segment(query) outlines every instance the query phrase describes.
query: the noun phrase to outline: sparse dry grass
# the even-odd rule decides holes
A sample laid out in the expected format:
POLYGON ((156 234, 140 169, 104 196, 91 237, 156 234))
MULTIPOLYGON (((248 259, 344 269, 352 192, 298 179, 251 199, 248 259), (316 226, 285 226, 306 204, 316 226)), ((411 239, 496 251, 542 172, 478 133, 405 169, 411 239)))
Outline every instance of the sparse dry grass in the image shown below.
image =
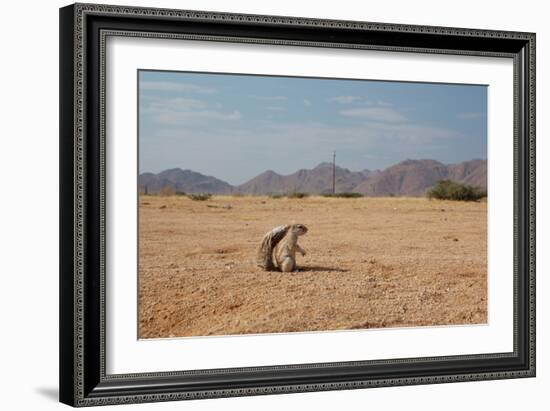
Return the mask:
POLYGON ((420 198, 327 198, 314 196, 298 199, 259 197, 214 196, 207 201, 197 202, 181 196, 140 196, 139 334, 141 338, 350 329, 388 327, 485 323, 487 319, 487 218, 487 204, 439 201, 420 198), (255 252, 265 232, 278 225, 293 221, 307 225, 310 231, 299 241, 307 252, 306 257, 298 256, 299 273, 262 272, 254 263, 255 252))

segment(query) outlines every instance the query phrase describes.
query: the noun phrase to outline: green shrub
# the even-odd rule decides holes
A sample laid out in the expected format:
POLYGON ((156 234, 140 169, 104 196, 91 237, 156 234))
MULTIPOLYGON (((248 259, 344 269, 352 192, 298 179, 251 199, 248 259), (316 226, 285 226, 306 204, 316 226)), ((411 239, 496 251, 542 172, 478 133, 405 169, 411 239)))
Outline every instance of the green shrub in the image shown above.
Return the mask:
POLYGON ((287 195, 288 198, 297 199, 301 199, 309 196, 309 194, 308 193, 298 192, 294 192, 287 195))
POLYGON ((199 194, 188 194, 187 197, 194 201, 205 201, 211 199, 212 195, 213 194, 207 193, 201 193, 199 194))
POLYGON ((174 193, 178 196, 186 196, 187 194, 183 191, 177 191, 174 193))
POLYGON ((269 195, 269 198, 274 199, 280 199, 284 197, 284 195, 282 194, 274 193, 269 195))
POLYGON ((487 193, 479 188, 449 180, 441 180, 427 192, 427 197, 431 199, 451 200, 458 201, 478 201, 487 196, 487 193))
POLYGON ((363 194, 355 192, 343 192, 341 193, 326 193, 322 194, 323 197, 342 198, 359 198, 363 197, 363 194))

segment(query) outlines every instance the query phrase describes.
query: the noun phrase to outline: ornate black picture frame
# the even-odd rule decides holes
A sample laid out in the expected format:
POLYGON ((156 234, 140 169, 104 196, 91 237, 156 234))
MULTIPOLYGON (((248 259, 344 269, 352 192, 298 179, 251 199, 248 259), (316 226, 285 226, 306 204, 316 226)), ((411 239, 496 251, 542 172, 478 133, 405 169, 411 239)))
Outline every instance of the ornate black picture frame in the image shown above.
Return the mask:
POLYGON ((531 33, 297 18, 83 4, 76 4, 60 9, 60 359, 60 401, 75 406, 81 406, 315 391, 527 377, 535 377, 535 34, 531 33), (169 372, 110 375, 105 372, 105 232, 106 228, 105 201, 105 55, 105 39, 109 36, 128 36, 287 45, 511 58, 514 64, 514 222, 514 281, 514 352, 458 356, 364 361, 359 357, 354 362, 285 365, 207 370, 174 370, 169 372))

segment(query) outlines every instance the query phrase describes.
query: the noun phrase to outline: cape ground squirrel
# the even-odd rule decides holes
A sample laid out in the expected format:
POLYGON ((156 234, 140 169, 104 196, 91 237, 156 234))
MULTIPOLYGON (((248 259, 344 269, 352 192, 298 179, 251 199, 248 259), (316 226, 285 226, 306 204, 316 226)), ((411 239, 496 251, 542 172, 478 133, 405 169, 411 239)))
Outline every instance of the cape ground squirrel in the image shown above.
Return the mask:
POLYGON ((257 259, 258 265, 268 271, 272 271, 277 268, 283 272, 290 272, 296 270, 296 251, 305 256, 305 250, 298 245, 298 237, 307 233, 307 227, 301 224, 294 224, 290 225, 284 225, 276 227, 264 236, 260 247, 258 251, 257 259), (272 258, 275 257, 276 267, 272 258))

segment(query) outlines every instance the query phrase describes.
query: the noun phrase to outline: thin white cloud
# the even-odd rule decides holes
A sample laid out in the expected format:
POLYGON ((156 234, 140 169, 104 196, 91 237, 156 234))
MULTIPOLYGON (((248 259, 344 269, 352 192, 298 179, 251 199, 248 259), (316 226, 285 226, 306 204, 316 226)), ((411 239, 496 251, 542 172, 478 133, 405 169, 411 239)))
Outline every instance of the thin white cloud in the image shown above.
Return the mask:
POLYGON ((422 124, 418 124, 403 122, 405 123, 378 123, 372 124, 371 130, 381 136, 389 138, 398 138, 409 143, 423 143, 432 141, 457 137, 458 133, 451 129, 422 124))
POLYGON ((357 101, 363 100, 362 99, 362 98, 358 96, 346 95, 340 95, 342 96, 338 96, 332 97, 327 99, 327 102, 333 102, 344 105, 351 104, 357 101))
POLYGON ((395 110, 388 107, 359 107, 344 110, 339 113, 342 115, 348 117, 362 118, 382 122, 388 122, 392 123, 397 122, 402 122, 406 120, 406 119, 402 114, 395 110))
POLYGON ((278 101, 286 101, 288 97, 280 95, 272 96, 253 96, 255 95, 249 97, 259 100, 268 101, 273 101, 277 102, 278 101))
POLYGON ((187 111, 192 110, 203 109, 207 107, 206 103, 200 100, 187 98, 173 98, 164 100, 158 99, 154 99, 147 104, 146 104, 139 110, 143 114, 157 114, 167 110, 172 111, 187 111))
POLYGON ((359 126, 337 126, 325 124, 318 122, 309 122, 307 123, 277 123, 265 124, 264 130, 268 136, 272 131, 281 140, 293 141, 298 139, 305 144, 334 143, 336 135, 338 144, 349 145, 350 149, 356 148, 360 150, 363 144, 385 143, 392 141, 399 145, 422 144, 458 136, 457 132, 451 129, 422 124, 418 124, 405 122, 401 123, 392 123, 374 122, 359 126))
POLYGON ((188 92, 202 94, 213 94, 217 92, 214 88, 200 86, 193 84, 176 82, 162 81, 142 81, 138 84, 141 90, 153 91, 174 92, 188 92))
POLYGON ((304 106, 309 107, 313 104, 312 103, 309 99, 304 99, 303 102, 304 106))
POLYGON ((214 110, 201 110, 199 111, 189 111, 185 112, 167 111, 160 113, 156 117, 158 122, 164 125, 179 125, 183 124, 194 123, 205 120, 234 121, 240 120, 243 117, 239 111, 226 112, 222 112, 214 110))
POLYGON ((457 118, 465 120, 468 119, 475 119, 483 117, 481 112, 462 112, 464 113, 459 113, 457 114, 457 118))
POLYGON ((268 106, 264 108, 269 111, 280 112, 286 111, 286 108, 281 106, 268 106))
POLYGON ((224 111, 220 110, 221 107, 217 104, 213 104, 214 107, 201 100, 186 98, 180 98, 162 99, 158 98, 145 103, 140 108, 140 113, 146 115, 151 116, 152 120, 161 125, 177 125, 195 123, 214 120, 225 121, 233 121, 240 120, 242 116, 238 110, 228 111, 224 111))

